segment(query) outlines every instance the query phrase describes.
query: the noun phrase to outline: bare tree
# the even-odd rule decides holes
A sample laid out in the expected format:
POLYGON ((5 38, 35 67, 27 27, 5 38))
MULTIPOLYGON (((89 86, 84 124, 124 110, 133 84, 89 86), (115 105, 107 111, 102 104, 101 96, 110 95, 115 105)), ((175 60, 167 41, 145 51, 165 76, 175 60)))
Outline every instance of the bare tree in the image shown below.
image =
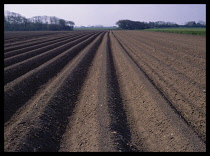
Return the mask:
POLYGON ((4 26, 5 30, 13 31, 20 30, 42 30, 73 30, 74 22, 70 21, 67 21, 63 19, 60 19, 54 16, 35 16, 31 18, 28 19, 23 16, 20 15, 20 14, 8 11, 5 11, 4 14, 4 26))

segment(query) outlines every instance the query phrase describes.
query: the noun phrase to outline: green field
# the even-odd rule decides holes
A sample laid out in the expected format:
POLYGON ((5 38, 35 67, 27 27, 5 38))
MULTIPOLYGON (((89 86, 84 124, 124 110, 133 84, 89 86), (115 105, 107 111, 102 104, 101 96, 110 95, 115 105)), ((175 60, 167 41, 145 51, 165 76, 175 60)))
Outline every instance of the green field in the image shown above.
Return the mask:
POLYGON ((206 36, 206 28, 156 28, 152 29, 145 29, 142 31, 149 31, 162 32, 175 33, 184 34, 199 35, 206 36))

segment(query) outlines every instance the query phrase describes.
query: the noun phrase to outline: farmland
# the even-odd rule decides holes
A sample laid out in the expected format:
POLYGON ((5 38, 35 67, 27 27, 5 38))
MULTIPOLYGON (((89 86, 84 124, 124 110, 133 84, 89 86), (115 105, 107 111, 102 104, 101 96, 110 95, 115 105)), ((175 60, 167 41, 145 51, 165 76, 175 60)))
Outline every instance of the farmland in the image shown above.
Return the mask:
POLYGON ((31 152, 81 152, 85 151, 98 152, 103 152, 107 151, 120 152, 202 152, 206 151, 206 37, 202 36, 144 31, 114 30, 86 30, 76 31, 4 32, 4 151, 31 152))
POLYGON ((197 35, 206 36, 206 28, 185 28, 179 27, 181 28, 160 28, 146 29, 143 31, 148 31, 161 32, 176 33, 180 34, 184 34, 197 35))

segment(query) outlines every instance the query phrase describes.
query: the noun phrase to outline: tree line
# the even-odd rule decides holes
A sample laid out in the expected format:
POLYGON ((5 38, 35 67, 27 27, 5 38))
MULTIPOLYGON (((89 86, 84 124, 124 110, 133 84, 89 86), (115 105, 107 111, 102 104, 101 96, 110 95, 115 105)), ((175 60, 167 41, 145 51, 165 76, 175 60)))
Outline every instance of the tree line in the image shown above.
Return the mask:
POLYGON ((126 20, 128 19, 124 20, 120 20, 116 22, 116 26, 117 24, 119 28, 130 30, 141 29, 159 28, 163 28, 176 27, 206 27, 206 23, 202 21, 200 21, 197 23, 194 21, 190 21, 188 22, 184 25, 179 25, 173 22, 166 22, 162 21, 152 22, 145 22, 126 20))
POLYGON ((30 18, 26 18, 20 14, 8 11, 5 11, 4 14, 4 31, 44 31, 48 30, 52 31, 69 30, 73 30, 75 24, 71 21, 67 21, 63 19, 58 18, 54 16, 37 16, 30 18))

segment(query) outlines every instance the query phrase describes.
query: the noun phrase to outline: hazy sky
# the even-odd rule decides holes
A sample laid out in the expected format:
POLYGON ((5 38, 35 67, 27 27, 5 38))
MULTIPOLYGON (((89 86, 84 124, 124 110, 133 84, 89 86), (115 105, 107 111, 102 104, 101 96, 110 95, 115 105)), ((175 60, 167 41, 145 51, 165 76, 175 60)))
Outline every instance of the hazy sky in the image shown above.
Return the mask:
POLYGON ((206 4, 5 4, 4 9, 20 14, 28 18, 35 16, 53 16, 74 22, 76 26, 82 26, 95 25, 114 26, 117 21, 123 19, 127 19, 137 21, 146 22, 153 21, 153 22, 157 21, 174 22, 178 24, 184 24, 189 21, 193 21, 197 22, 201 20, 206 22, 206 4))

